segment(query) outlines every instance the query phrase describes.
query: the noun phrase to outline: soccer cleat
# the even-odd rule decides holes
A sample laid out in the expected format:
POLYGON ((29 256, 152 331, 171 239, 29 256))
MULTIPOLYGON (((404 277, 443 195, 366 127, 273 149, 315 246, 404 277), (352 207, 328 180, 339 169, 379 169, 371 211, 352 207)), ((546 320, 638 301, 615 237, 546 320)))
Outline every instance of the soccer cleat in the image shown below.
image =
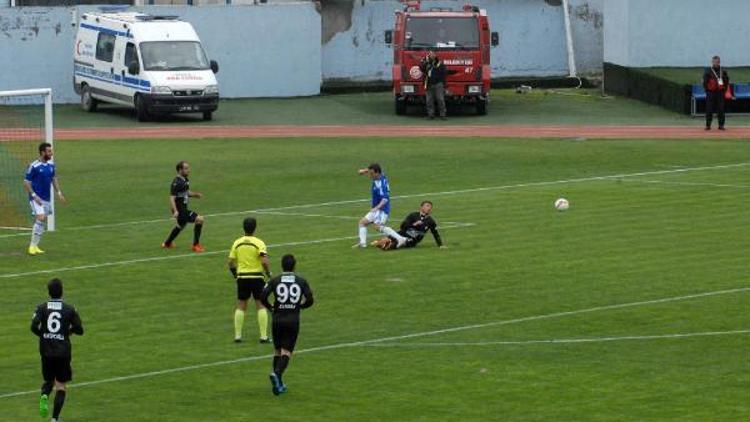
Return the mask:
POLYGON ((367 247, 367 245, 365 244, 358 243, 354 245, 353 244, 352 249, 363 249, 367 247))
POLYGON ((48 395, 42 394, 40 398, 39 405, 39 413, 42 418, 46 418, 48 414, 49 409, 48 404, 48 395))
POLYGON ((283 383, 279 389, 279 394, 283 394, 287 392, 288 390, 287 386, 284 384, 283 383))
POLYGON ((269 378, 272 384, 272 393, 277 396, 281 393, 281 389, 283 386, 276 373, 272 372, 269 376, 269 378))
POLYGON ((164 249, 172 249, 176 247, 177 246, 173 243, 168 243, 164 242, 166 243, 162 243, 161 247, 164 249))
POLYGON ((192 247, 192 251, 198 253, 204 252, 204 247, 200 244, 194 244, 192 247))
POLYGON ((33 256, 37 255, 44 254, 44 251, 42 250, 37 246, 29 246, 28 251, 27 249, 28 254, 33 256))
POLYGON ((267 337, 268 338, 260 338, 259 341, 260 344, 267 344, 271 343, 271 339, 267 337))
POLYGON ((241 338, 234 338, 234 343, 242 343, 243 341, 243 339, 241 338))

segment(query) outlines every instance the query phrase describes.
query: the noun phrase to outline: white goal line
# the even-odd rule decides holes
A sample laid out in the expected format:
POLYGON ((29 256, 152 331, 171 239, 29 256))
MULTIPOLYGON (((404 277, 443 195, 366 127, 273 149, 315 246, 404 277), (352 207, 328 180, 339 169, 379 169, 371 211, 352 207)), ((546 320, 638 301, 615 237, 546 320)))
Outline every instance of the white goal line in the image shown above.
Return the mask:
MULTIPOLYGON (((592 307, 569 311, 565 311, 469 325, 457 326, 437 330, 417 332, 408 334, 371 339, 367 340, 339 343, 296 350, 295 355, 338 349, 367 346, 374 344, 411 339, 484 328, 488 327, 509 325, 532 321, 544 320, 582 314, 629 308, 634 307, 696 299, 715 296, 749 292, 750 287, 743 287, 739 288, 728 289, 655 299, 592 307)), ((211 362, 139 373, 71 384, 74 387, 83 387, 139 379, 147 378, 208 368, 269 359, 273 356, 271 354, 211 362)), ((4 393, 0 393, 0 399, 9 398, 34 394, 39 394, 39 389, 4 393)))

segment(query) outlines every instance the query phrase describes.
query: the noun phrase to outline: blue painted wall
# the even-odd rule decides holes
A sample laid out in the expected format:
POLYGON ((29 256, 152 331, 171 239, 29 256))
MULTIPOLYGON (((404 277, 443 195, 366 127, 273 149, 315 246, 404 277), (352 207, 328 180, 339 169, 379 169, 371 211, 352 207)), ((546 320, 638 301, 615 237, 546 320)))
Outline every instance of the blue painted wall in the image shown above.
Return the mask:
MULTIPOLYGON (((222 97, 279 97, 317 95, 320 91, 321 76, 320 45, 320 16, 312 3, 268 5, 261 7, 246 6, 226 7, 144 7, 137 10, 160 14, 174 14, 192 23, 202 40, 209 57, 218 61, 220 65, 218 77, 222 97)), ((72 8, 23 8, 0 8, 0 76, 0 90, 52 87, 56 102, 77 102, 78 98, 72 88, 72 52, 75 34, 73 13, 96 9, 89 7, 72 8)))
MULTIPOLYGON (((157 6, 137 8, 147 12, 178 15, 193 24, 203 41, 209 56, 220 63, 219 83, 223 97, 305 96, 319 94, 321 81, 389 81, 393 51, 384 43, 383 32, 393 26, 397 1, 332 0, 323 7, 324 16, 329 4, 339 3, 347 13, 338 13, 321 28, 321 16, 312 2, 268 4, 261 6, 205 6, 201 7, 157 6)), ((53 87, 57 102, 77 102, 71 84, 72 52, 75 30, 71 13, 95 9, 91 7, 67 8, 0 8, 0 56, 13 58, 0 61, 0 90, 40 87, 53 87)), ((493 76, 498 77, 567 75, 567 65, 563 12, 560 0, 479 0, 473 3, 487 10, 493 30, 500 32, 501 46, 492 50, 493 76)), ((580 73, 600 73, 602 60, 602 0, 570 0, 576 55, 580 73)), ((425 1, 425 7, 440 6, 460 8, 464 0, 425 1)))
POLYGON ((605 61, 620 65, 633 67, 674 66, 683 67, 707 65, 713 55, 720 54, 726 66, 741 66, 750 65, 750 49, 747 44, 750 39, 750 26, 747 22, 750 17, 750 0, 724 0, 711 2, 703 0, 607 0, 605 6, 605 61))
MULTIPOLYGON (((487 10, 492 30, 500 33, 502 45, 492 50, 492 60, 493 77, 524 76, 542 76, 565 75, 568 71, 563 10, 558 1, 532 0, 479 0, 471 3, 487 10)), ((376 1, 363 2, 356 0, 352 5, 350 26, 337 33, 323 45, 323 80, 387 80, 391 79, 392 51, 384 42, 384 31, 394 27, 394 11, 399 8, 399 1, 376 1)), ((601 11, 604 0, 571 0, 570 7, 576 55, 579 71, 583 73, 600 73, 602 64, 602 32, 603 20, 601 11)), ((449 7, 457 9, 464 5, 463 1, 424 1, 423 7, 449 7)), ((344 26, 345 22, 338 16, 331 25, 344 26)))

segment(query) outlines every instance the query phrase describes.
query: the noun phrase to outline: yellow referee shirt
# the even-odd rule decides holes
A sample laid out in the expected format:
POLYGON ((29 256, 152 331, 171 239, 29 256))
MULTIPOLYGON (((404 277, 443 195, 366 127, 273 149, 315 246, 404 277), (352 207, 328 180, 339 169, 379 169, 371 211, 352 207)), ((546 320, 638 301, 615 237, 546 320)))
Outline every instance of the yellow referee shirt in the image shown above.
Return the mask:
POLYGON ((242 236, 235 241, 230 249, 229 258, 234 259, 237 264, 237 278, 255 278, 264 276, 264 270, 261 261, 261 257, 267 255, 267 248, 264 242, 256 237, 252 236, 242 236))

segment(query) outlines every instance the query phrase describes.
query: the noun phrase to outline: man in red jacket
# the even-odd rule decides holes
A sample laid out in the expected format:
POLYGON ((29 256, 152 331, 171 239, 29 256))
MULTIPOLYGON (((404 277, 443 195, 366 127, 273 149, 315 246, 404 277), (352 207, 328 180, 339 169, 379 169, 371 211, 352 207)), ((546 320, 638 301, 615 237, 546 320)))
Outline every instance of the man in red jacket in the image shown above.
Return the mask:
POLYGON ((713 115, 715 112, 718 117, 719 130, 725 130, 725 96, 730 84, 728 73, 721 67, 721 60, 719 56, 714 56, 712 60, 712 66, 706 69, 703 78, 703 86, 706 93, 706 126, 705 130, 711 130, 713 115))

